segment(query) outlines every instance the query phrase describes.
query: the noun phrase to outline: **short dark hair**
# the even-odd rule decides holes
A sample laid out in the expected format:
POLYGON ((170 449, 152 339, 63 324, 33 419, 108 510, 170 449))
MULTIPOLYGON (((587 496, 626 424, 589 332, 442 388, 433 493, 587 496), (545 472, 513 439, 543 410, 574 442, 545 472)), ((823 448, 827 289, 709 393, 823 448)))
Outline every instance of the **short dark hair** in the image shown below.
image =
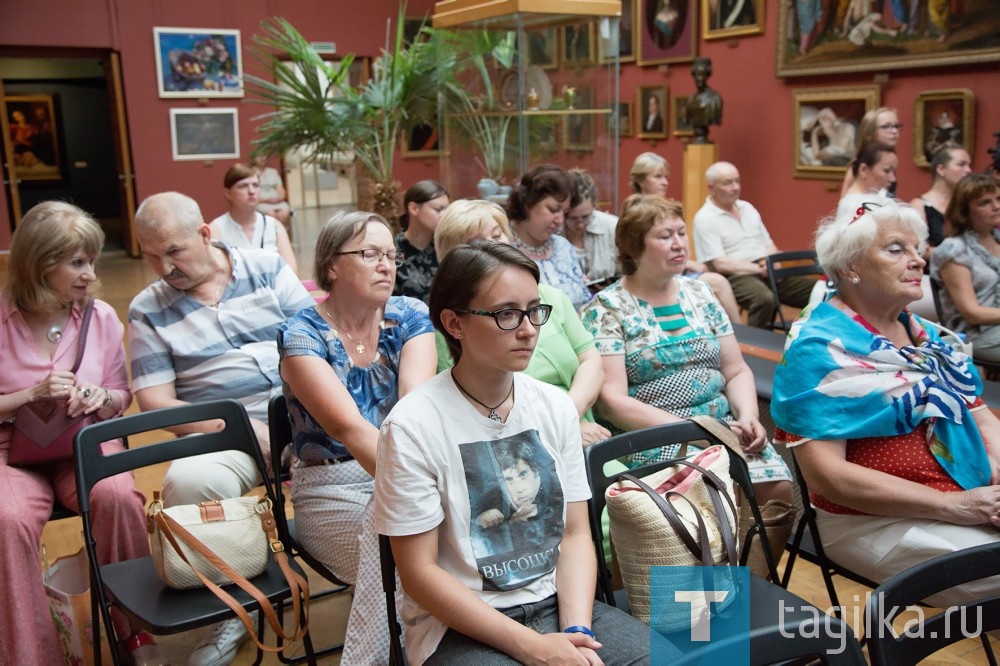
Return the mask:
POLYGON ((861 145, 855 158, 851 164, 851 172, 856 178, 859 174, 860 166, 863 164, 870 168, 880 161, 883 154, 888 153, 896 153, 895 148, 886 144, 878 142, 867 142, 861 145))
POLYGON ((1000 184, 991 176, 976 173, 972 173, 963 177, 956 186, 945 214, 946 219, 950 224, 950 236, 960 235, 971 227, 970 208, 972 201, 984 195, 1000 190, 1000 184))
POLYGON ((441 314, 445 309, 458 310, 466 309, 478 293, 484 280, 504 267, 520 268, 528 272, 538 284, 540 276, 537 264, 511 245, 495 241, 477 239, 454 248, 444 256, 432 281, 429 300, 430 315, 435 327, 444 337, 453 358, 457 364, 461 356, 461 343, 447 332, 441 321, 441 314))
POLYGON ((408 226, 408 203, 422 204, 442 196, 449 196, 449 194, 442 184, 434 180, 426 179, 417 182, 410 186, 406 191, 403 198, 403 209, 399 219, 399 223, 402 229, 406 230, 408 226))
POLYGON ((241 163, 236 163, 228 169, 224 177, 224 188, 228 189, 232 187, 237 183, 247 178, 257 176, 257 173, 250 167, 241 163))
POLYGON ((519 222, 527 219, 529 210, 547 197, 551 196, 559 201, 568 199, 570 208, 579 205, 576 189, 570 177, 564 169, 554 164, 542 164, 524 174, 513 188, 508 201, 508 217, 513 222, 519 222))
POLYGON ((654 225, 661 219, 674 217, 684 219, 682 204, 676 200, 664 198, 658 195, 635 194, 628 197, 623 203, 621 216, 616 227, 615 238, 619 261, 624 275, 630 275, 636 272, 638 259, 645 250, 645 236, 654 225))

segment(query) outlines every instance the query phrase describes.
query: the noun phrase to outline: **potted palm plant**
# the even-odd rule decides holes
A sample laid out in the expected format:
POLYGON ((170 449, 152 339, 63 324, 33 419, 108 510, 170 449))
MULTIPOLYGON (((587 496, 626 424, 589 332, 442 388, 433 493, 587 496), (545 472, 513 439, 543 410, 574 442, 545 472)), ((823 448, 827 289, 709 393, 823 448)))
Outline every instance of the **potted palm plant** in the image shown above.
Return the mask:
POLYGON ((300 147, 316 161, 330 160, 339 153, 352 153, 375 182, 372 203, 359 201, 360 208, 376 212, 391 220, 398 218, 397 183, 392 179, 395 150, 401 127, 407 121, 433 122, 440 82, 433 44, 421 39, 406 45, 403 36, 405 6, 400 6, 394 39, 372 63, 371 79, 355 86, 350 82, 349 73, 354 56, 349 54, 336 62, 325 61, 287 20, 276 18, 262 23, 263 35, 256 36, 254 54, 268 70, 272 80, 246 75, 247 86, 257 95, 253 101, 272 106, 273 110, 263 114, 254 152, 280 154, 300 147))

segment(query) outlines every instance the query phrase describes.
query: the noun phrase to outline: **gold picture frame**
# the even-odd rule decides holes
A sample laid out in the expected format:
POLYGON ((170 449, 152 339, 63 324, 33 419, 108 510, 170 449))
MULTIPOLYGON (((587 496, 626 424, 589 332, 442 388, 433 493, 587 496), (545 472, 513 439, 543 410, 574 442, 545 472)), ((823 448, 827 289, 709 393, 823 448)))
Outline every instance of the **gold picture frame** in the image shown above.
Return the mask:
POLYGON ((975 99, 972 91, 964 88, 927 91, 917 94, 914 103, 914 162, 921 167, 929 167, 931 158, 936 151, 945 145, 959 145, 972 155, 974 146, 975 111, 974 106, 975 99))
POLYGON ((876 85, 832 88, 814 88, 793 90, 793 152, 794 178, 842 179, 858 148, 858 131, 860 122, 865 113, 878 107, 880 103, 880 88, 876 85))
POLYGON ((637 118, 637 137, 641 139, 668 139, 668 126, 667 111, 669 107, 669 88, 665 85, 653 84, 655 85, 642 85, 638 87, 636 100, 637 118), (658 119, 651 119, 651 114, 649 109, 650 101, 654 98, 658 101, 658 119))
POLYGON ((728 39, 736 37, 763 34, 765 22, 765 0, 715 0, 711 2, 704 0, 702 4, 702 37, 706 40, 728 39))

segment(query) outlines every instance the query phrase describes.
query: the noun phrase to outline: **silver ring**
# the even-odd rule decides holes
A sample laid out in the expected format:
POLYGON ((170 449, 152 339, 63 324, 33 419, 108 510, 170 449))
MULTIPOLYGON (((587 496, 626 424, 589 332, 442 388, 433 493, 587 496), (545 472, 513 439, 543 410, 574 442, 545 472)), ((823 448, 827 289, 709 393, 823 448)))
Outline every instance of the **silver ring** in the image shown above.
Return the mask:
POLYGON ((82 394, 84 398, 89 398, 92 392, 89 388, 87 388, 83 390, 82 394))

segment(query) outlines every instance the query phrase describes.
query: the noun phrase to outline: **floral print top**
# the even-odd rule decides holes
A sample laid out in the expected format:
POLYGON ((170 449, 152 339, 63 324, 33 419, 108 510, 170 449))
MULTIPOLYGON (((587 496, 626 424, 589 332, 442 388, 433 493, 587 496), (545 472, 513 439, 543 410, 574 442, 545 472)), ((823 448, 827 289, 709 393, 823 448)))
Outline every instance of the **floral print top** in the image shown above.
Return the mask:
POLYGON ((438 263, 433 242, 422 250, 417 249, 406 238, 402 232, 395 236, 395 244, 404 262, 397 270, 396 280, 394 285, 393 296, 408 296, 428 303, 431 282, 438 268, 438 263))

